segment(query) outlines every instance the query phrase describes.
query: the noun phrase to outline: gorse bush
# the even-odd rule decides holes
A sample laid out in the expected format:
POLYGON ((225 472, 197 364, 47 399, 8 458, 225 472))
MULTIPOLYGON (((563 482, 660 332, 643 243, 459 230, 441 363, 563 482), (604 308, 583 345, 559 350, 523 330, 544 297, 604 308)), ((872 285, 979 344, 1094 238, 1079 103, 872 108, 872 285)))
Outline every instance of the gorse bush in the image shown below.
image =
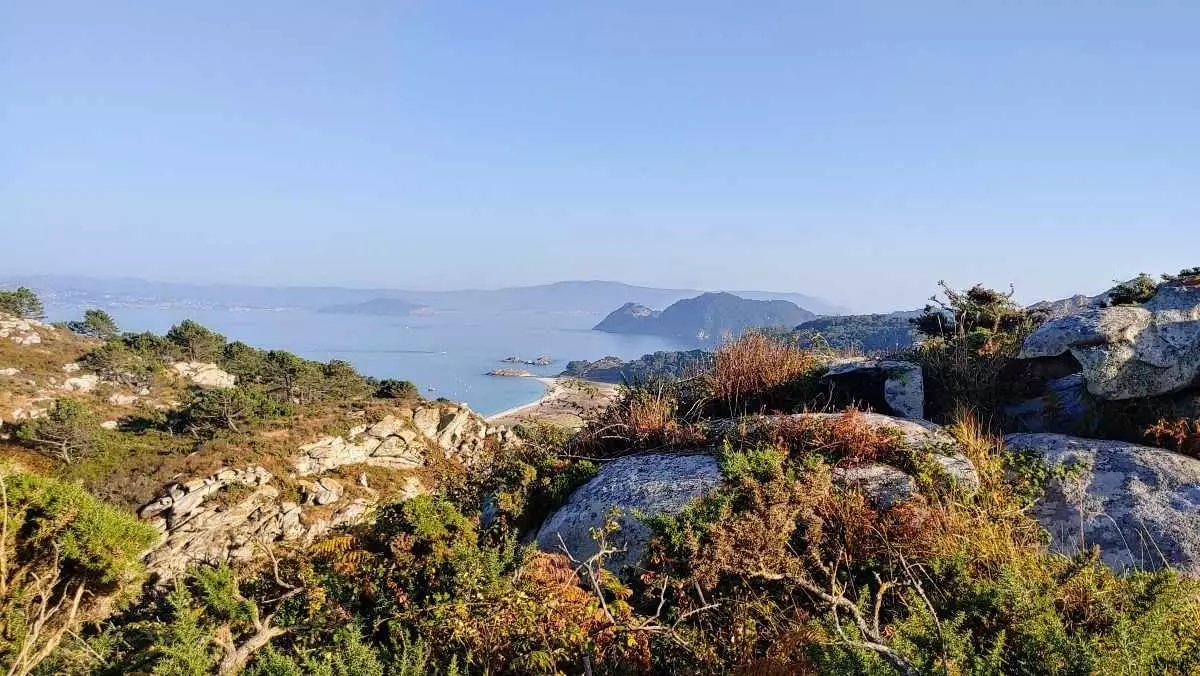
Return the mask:
POLYGON ((77 486, 0 467, 0 661, 12 675, 29 674, 46 661, 64 640, 86 624, 99 621, 113 609, 129 601, 144 573, 138 558, 157 537, 157 532, 128 515, 96 500, 77 486))
POLYGON ((1045 673, 1187 673, 1200 664, 1200 586, 1166 571, 1118 577, 1090 554, 1071 560, 1047 553, 1039 526, 1025 514, 1005 475, 1008 467, 996 443, 985 438, 969 419, 953 428, 981 470, 983 487, 974 496, 939 490, 923 491, 923 498, 883 512, 855 494, 834 489, 831 468, 876 456, 921 455, 931 450, 902 447, 899 438, 883 443, 852 414, 818 421, 806 434, 791 434, 788 446, 727 448, 720 459, 727 483, 716 493, 675 517, 655 519, 650 570, 642 576, 648 590, 665 582, 675 593, 667 594, 666 617, 688 617, 680 630, 686 649, 673 641, 654 644, 655 670, 664 673, 723 671, 740 664, 740 673, 1045 673))

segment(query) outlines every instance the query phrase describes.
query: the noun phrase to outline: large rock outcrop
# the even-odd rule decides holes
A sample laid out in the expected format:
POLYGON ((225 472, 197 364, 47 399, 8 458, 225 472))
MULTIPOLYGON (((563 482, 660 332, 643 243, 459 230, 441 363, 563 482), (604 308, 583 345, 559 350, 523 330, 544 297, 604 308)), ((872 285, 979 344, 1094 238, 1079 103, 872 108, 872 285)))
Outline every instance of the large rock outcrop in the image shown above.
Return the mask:
POLYGON ((344 465, 361 464, 399 469, 413 469, 427 465, 429 450, 436 449, 444 456, 465 467, 472 467, 482 459, 489 443, 499 446, 515 443, 515 436, 506 428, 489 426, 486 421, 465 406, 447 404, 401 409, 372 425, 353 428, 346 436, 326 436, 302 447, 293 462, 297 475, 307 476, 328 471, 344 465))
POLYGON ((1049 532, 1054 550, 1069 556, 1099 545, 1102 560, 1115 570, 1154 569, 1170 566, 1189 576, 1200 576, 1200 460, 1161 449, 1114 441, 1087 439, 1057 434, 1011 434, 1004 439, 1010 449, 1034 453, 1052 467, 1061 469, 1032 513, 1049 532))
POLYGON ((716 460, 709 454, 664 454, 660 453, 624 457, 606 464, 594 478, 571 494, 566 503, 543 524, 537 535, 538 546, 547 551, 560 551, 563 544, 574 558, 583 560, 597 553, 597 546, 591 534, 592 530, 603 526, 610 511, 615 510, 620 529, 608 542, 619 550, 604 562, 610 570, 619 571, 627 565, 635 565, 643 558, 651 532, 634 513, 649 516, 664 514, 675 515, 690 503, 714 489, 720 484, 721 474, 716 460))
POLYGON ((1118 400, 1158 396, 1176 392, 1197 384, 1200 379, 1200 286, 1193 277, 1162 284, 1151 299, 1139 306, 1087 307, 1080 311, 1045 323, 1026 339, 1018 356, 1023 359, 1047 358, 1070 354, 1080 364, 1090 393, 1103 399, 1118 400))
POLYGON ((197 562, 244 561, 263 554, 273 542, 307 542, 338 526, 361 521, 380 498, 406 500, 433 490, 429 470, 417 471, 433 461, 450 462, 445 467, 470 467, 484 460, 486 451, 517 442, 507 430, 489 427, 477 414, 462 406, 432 403, 412 409, 400 408, 371 425, 359 425, 343 436, 327 436, 298 448, 290 462, 292 477, 277 477, 263 467, 226 468, 210 476, 168 484, 157 498, 141 508, 139 515, 163 532, 163 541, 147 555, 148 569, 164 582, 197 562), (322 474, 349 465, 372 465, 398 471, 397 491, 381 497, 367 485, 365 474, 356 482, 344 482, 322 474))

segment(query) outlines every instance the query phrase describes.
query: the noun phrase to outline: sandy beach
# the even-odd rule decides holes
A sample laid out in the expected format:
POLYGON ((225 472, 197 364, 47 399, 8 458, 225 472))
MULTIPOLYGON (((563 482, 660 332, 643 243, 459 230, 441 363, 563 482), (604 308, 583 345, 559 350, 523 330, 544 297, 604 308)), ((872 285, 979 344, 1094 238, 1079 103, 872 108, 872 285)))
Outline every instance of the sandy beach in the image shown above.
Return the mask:
POLYGON ((573 428, 580 427, 588 415, 608 405, 618 394, 618 386, 614 384, 586 381, 574 378, 558 377, 554 378, 536 378, 547 387, 545 393, 535 401, 503 411, 487 418, 489 423, 511 426, 524 422, 538 420, 573 428))

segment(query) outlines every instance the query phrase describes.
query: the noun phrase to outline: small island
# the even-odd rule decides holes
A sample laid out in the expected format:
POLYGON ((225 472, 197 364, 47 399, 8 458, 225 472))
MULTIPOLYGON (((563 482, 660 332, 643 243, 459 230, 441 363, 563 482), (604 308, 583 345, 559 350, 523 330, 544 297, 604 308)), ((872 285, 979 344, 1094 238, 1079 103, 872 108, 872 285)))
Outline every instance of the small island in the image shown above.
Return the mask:
POLYGON ((495 369, 486 373, 485 375, 499 377, 532 377, 535 375, 527 370, 519 369, 503 368, 501 369, 495 369))
POLYGON ((502 360, 502 361, 506 363, 521 364, 533 366, 548 366, 553 364, 553 359, 548 355, 541 355, 533 360, 527 360, 523 359, 518 356, 510 356, 502 360))

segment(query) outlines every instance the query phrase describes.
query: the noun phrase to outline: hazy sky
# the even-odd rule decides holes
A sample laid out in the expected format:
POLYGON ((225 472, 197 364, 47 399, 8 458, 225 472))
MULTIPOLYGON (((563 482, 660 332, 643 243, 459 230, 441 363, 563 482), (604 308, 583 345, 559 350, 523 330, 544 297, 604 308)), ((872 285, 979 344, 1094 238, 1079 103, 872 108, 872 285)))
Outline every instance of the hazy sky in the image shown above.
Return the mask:
POLYGON ((0 273, 66 272, 175 281, 448 288, 483 287, 599 277, 649 285, 789 290, 817 294, 863 310, 919 306, 942 277, 957 285, 1015 283, 1023 300, 1103 289, 1112 278, 1200 265, 1200 2, 1110 1, 781 2, 627 1, 162 2, 6 0, 0 14, 0 273))

